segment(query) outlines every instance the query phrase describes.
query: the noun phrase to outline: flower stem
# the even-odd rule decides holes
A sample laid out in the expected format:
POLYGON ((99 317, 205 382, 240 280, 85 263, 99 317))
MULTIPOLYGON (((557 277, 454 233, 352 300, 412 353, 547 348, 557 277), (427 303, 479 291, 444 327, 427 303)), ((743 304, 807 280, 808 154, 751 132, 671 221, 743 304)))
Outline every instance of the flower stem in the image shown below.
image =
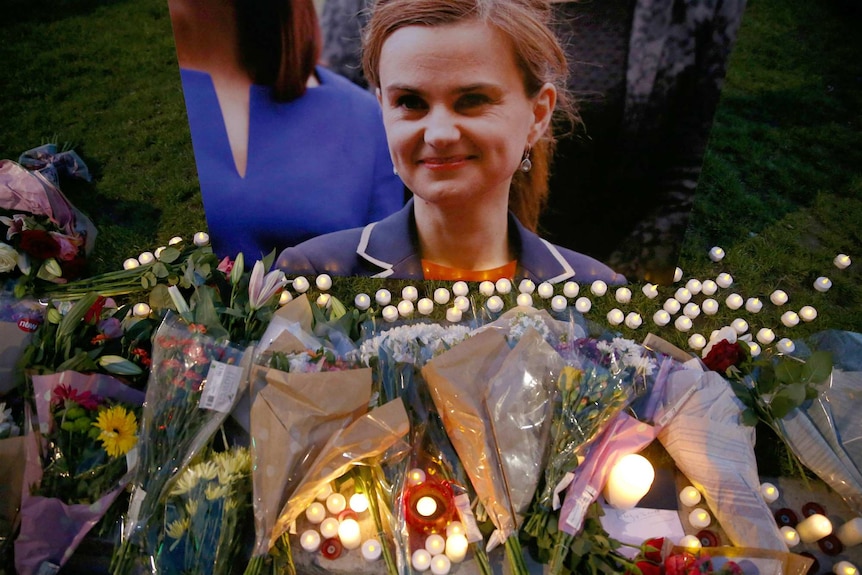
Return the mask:
POLYGON ((559 575, 563 573, 566 558, 567 558, 574 536, 561 530, 554 535, 554 546, 553 551, 549 565, 549 575, 559 575))
POLYGON ((512 575, 529 575, 522 549, 517 533, 515 533, 507 537, 505 544, 505 549, 511 570, 512 575))

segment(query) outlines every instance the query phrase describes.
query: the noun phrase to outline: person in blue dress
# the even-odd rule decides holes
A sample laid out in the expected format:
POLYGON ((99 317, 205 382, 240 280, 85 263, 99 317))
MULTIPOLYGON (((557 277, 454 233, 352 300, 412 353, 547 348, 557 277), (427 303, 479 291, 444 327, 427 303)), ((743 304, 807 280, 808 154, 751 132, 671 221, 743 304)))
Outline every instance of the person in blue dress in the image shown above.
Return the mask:
POLYGON ((404 203, 403 182, 394 174, 378 106, 373 95, 317 64, 320 52, 320 33, 312 0, 170 0, 170 8, 183 87, 205 212, 213 248, 218 255, 234 257, 239 251, 251 259, 328 232, 364 225, 396 212, 404 203))

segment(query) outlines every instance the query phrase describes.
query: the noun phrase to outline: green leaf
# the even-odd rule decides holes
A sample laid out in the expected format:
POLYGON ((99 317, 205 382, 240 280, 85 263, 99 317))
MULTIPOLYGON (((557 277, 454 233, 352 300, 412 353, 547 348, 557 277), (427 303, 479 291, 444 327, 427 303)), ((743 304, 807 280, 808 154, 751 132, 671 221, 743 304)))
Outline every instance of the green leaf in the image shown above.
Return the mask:
POLYGON ((97 361, 101 367, 110 373, 120 375, 138 375, 143 373, 140 367, 132 362, 120 356, 114 355, 106 355, 101 357, 97 361))
POLYGON ((740 417, 740 423, 745 426, 753 427, 756 426, 759 420, 757 413, 753 409, 749 408, 742 411, 740 417))
POLYGON ((169 271, 167 267, 163 262, 157 262, 152 265, 151 271, 155 277, 160 278, 165 278, 169 276, 169 271))
POLYGON ((739 400, 748 407, 753 407, 755 401, 749 388, 744 384, 736 380, 728 380, 733 391, 739 400))
POLYGON ((167 309, 171 307, 172 301, 167 286, 163 284, 158 284, 150 291, 149 298, 149 305, 154 309, 167 309))
POLYGON ((773 397, 770 406, 773 416, 777 419, 783 419, 789 412, 798 407, 804 402, 806 394, 804 384, 800 382, 787 385, 781 388, 773 397))
POLYGON ((831 352, 823 351, 815 351, 807 360, 802 369, 801 377, 803 381, 815 384, 820 384, 826 381, 832 373, 833 365, 833 361, 831 352))
POLYGON ((175 262, 180 256, 180 251, 173 247, 169 246, 160 253, 159 261, 168 264, 175 262))
POLYGON ((79 299, 65 315, 60 322, 57 332, 57 340, 68 338, 75 332, 83 318, 96 301, 99 295, 91 292, 79 299))
POLYGON ((775 374, 776 378, 780 383, 787 384, 791 384, 799 382, 802 380, 802 371, 804 364, 796 360, 785 357, 779 360, 775 368, 775 374))

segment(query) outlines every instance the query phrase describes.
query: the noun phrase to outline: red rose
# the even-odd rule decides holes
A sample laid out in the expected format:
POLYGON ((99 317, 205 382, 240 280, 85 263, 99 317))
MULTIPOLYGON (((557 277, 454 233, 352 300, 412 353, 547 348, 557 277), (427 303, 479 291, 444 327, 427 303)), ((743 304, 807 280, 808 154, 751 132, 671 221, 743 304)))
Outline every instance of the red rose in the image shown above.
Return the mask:
POLYGON ((76 256, 72 259, 67 261, 65 260, 60 260, 59 263, 62 273, 62 278, 69 280, 75 279, 83 275, 87 265, 87 259, 83 256, 76 256))
POLYGON ((663 538, 653 538, 646 540, 643 546, 643 555, 646 560, 656 563, 661 563, 662 559, 661 554, 665 539, 663 538))
POLYGON ((61 247, 57 241, 47 232, 40 230, 23 230, 20 235, 20 248, 30 255, 38 259, 44 260, 58 257, 61 252, 61 247))
POLYGON ((738 343, 731 343, 727 340, 721 340, 715 344, 703 360, 704 364, 711 370, 724 374, 729 367, 738 365, 744 357, 744 352, 738 343))
POLYGON ((643 561, 638 561, 634 564, 640 569, 642 575, 661 575, 661 565, 653 562, 645 560, 641 560, 643 561))
POLYGON ((691 568, 695 565, 696 559, 690 552, 683 552, 677 554, 671 555, 667 557, 664 564, 666 575, 688 575, 691 568))

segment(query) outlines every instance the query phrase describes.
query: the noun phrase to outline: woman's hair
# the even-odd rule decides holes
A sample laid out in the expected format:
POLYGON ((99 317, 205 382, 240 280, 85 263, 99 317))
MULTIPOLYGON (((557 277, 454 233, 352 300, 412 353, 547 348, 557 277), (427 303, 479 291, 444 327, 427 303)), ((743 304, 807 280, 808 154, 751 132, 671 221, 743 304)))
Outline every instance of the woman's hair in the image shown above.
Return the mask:
POLYGON ((241 62, 255 84, 270 86, 275 101, 290 101, 304 95, 307 82, 321 53, 322 40, 313 0, 236 0, 238 35, 241 62))
MULTIPOLYGON (((555 111, 555 124, 572 124, 577 117, 573 102, 567 88, 568 67, 564 51, 551 28, 551 10, 547 0, 377 0, 363 39, 363 68, 366 77, 372 85, 379 86, 379 61, 383 44, 390 35, 401 28, 414 25, 437 26, 472 20, 483 22, 494 27, 509 38, 514 48, 516 61, 522 74, 526 93, 531 97, 536 95, 545 83, 552 83, 557 89, 557 103, 555 111)), ((531 155, 532 169, 528 172, 516 171, 512 181, 509 197, 509 208, 527 228, 535 231, 548 195, 548 180, 555 141, 552 126, 533 147, 531 155)))

